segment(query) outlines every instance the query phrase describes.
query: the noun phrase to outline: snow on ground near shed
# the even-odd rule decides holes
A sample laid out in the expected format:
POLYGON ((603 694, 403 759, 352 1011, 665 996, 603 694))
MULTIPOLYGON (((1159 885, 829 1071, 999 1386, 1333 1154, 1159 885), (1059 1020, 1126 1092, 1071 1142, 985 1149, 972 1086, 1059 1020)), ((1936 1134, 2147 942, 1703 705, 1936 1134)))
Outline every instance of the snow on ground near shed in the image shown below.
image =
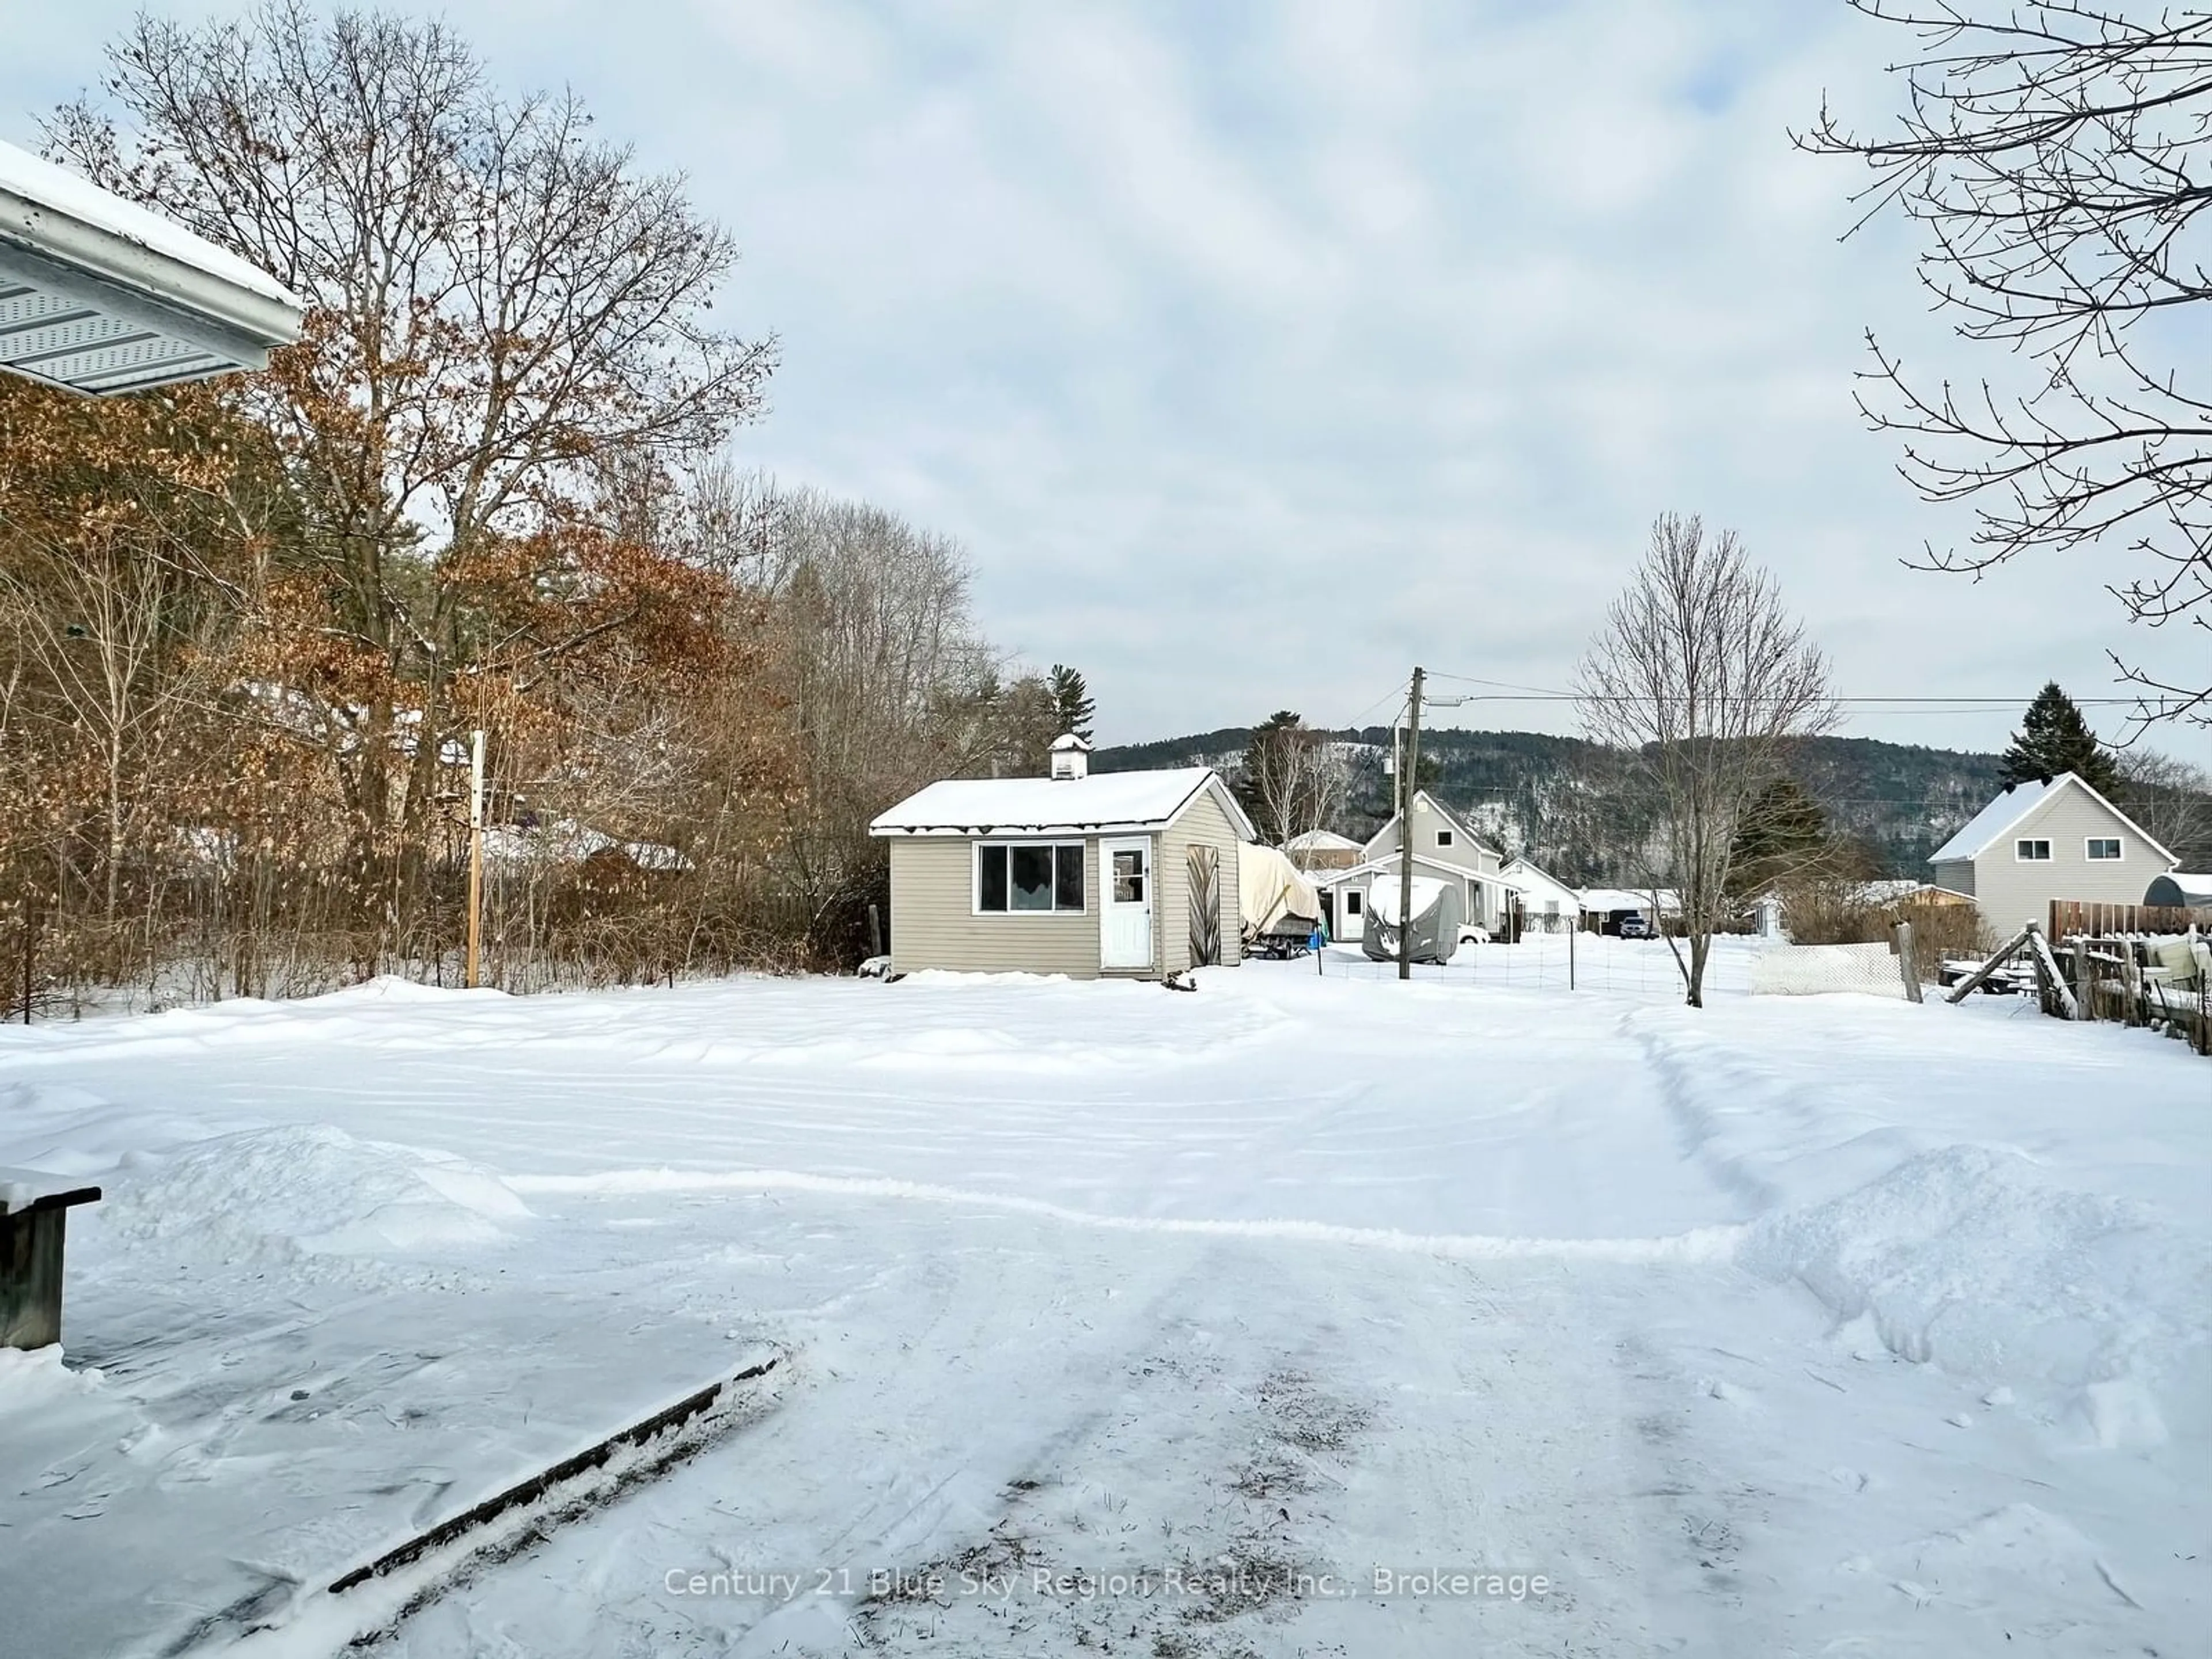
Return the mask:
POLYGON ((755 981, 531 1000, 380 982, 326 998, 0 1031, 0 1164, 98 1181, 106 1200, 72 1215, 66 1356, 0 1354, 0 1605, 25 1651, 329 1653, 345 1632, 321 1585, 410 1533, 770 1350, 792 1356, 779 1405, 763 1422, 419 1613, 388 1644, 400 1653, 2182 1653, 2207 1624, 2212 1066, 2142 1033, 2061 1024, 1995 998, 1954 1008, 1843 997, 1752 1000, 1733 945, 1703 1012, 1674 1007, 1663 943, 1581 940, 1570 994, 1561 942, 1473 948, 1405 987, 1352 951, 1201 975, 1200 994, 1018 978, 755 981), (1373 1583, 1376 1568, 1544 1574, 1544 1593, 1482 1596, 1373 1583))

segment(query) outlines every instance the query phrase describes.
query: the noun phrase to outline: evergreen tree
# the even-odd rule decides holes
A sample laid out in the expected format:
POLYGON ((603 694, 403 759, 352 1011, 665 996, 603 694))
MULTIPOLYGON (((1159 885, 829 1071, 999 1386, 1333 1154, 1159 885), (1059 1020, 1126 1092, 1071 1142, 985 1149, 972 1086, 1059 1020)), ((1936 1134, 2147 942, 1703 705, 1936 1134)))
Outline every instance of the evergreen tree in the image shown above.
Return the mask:
POLYGON ((2055 681, 2045 684, 2027 709, 2023 724, 2003 756, 2002 782, 2008 787, 2071 771, 2098 790, 2110 794, 2116 782, 2116 770, 2111 754, 2101 745, 2077 707, 2055 681))
POLYGON ((1072 733, 1088 742, 1092 737, 1095 702, 1087 691, 1085 678, 1078 670, 1057 663, 1053 665, 1045 682, 1054 702, 1060 733, 1072 733))
POLYGON ((1753 799, 1736 826, 1730 856, 1730 891, 1747 898, 1808 871, 1831 849, 1826 812, 1792 777, 1784 775, 1770 783, 1753 799))

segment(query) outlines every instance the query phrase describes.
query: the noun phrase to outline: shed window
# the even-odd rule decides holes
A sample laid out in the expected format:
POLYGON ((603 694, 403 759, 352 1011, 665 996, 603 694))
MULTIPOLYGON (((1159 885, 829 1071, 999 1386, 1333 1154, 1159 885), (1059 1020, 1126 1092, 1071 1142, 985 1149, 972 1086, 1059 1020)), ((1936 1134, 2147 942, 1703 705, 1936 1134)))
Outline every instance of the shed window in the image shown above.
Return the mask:
POLYGON ((1362 915, 1363 896, 1358 890, 1348 890, 1344 895, 1345 914, 1351 918, 1362 915))
POLYGON ((2086 856, 2089 861, 2117 861, 2122 859, 2122 842, 2119 837, 2087 838, 2086 844, 2086 856))
POLYGON ((1042 914, 1057 912, 1081 912, 1085 907, 1084 845, 1079 843, 979 843, 976 851, 975 908, 979 913, 1042 914))
POLYGON ((2051 842, 2046 839, 2021 839, 2016 842, 2015 854, 2017 861, 2050 861, 2052 856, 2051 842))

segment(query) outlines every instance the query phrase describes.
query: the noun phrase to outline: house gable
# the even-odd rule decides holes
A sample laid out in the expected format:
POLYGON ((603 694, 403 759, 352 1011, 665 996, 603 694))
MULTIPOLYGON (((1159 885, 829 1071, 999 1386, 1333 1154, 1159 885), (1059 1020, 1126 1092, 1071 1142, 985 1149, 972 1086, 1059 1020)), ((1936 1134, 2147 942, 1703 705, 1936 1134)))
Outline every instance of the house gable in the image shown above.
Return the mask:
POLYGON ((2104 795, 2074 773, 2063 773, 2045 782, 2021 784, 1996 797, 1929 858, 1931 865, 1976 860, 1992 852, 2011 850, 2004 844, 2029 823, 2031 817, 2057 801, 2069 790, 2080 793, 2124 834, 2135 837, 2145 849, 2170 868, 2179 863, 2174 854, 2159 843, 2104 795))
MULTIPOLYGON (((1463 817, 1425 790, 1417 790, 1413 797, 1415 829, 1413 851, 1417 859, 1437 859, 1474 874, 1495 874, 1501 854, 1470 828, 1463 817)), ((1362 848, 1363 858, 1369 861, 1395 851, 1400 844, 1400 813, 1394 813, 1362 848)))
POLYGON ((2174 867, 2173 855, 2092 787, 2065 774, 2013 811, 1984 814, 1977 847, 1963 858, 1954 845, 1942 849, 1954 855, 1935 864, 1938 883, 1972 892, 1987 922, 2001 932, 2016 928, 2026 920, 2045 921, 2054 899, 2113 903, 2139 902, 2150 881, 2174 867), (1971 869, 1971 882, 1960 880, 1961 869, 1971 869))

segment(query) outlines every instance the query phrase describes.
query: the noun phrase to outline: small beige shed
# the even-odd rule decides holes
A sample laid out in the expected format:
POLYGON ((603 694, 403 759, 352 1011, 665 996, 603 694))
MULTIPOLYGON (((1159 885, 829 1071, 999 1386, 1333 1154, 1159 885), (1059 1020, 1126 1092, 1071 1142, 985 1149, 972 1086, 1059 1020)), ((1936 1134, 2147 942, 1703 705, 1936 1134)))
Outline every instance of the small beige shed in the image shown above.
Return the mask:
POLYGON ((939 781, 878 816, 869 832, 889 843, 891 972, 900 975, 929 969, 1148 978, 1240 960, 1239 848, 1257 835, 1220 775, 1203 766, 1090 775, 1087 744, 1070 735, 1054 744, 1048 777, 939 781))

